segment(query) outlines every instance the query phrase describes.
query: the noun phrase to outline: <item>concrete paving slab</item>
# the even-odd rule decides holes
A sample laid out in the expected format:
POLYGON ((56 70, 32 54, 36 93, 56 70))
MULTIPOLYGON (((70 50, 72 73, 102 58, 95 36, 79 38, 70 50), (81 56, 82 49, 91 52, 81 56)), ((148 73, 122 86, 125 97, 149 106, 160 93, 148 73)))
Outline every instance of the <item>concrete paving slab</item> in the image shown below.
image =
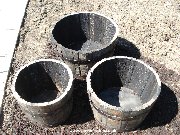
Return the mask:
POLYGON ((4 93, 5 88, 6 86, 6 82, 8 78, 9 70, 11 65, 11 61, 13 56, 14 50, 19 32, 20 27, 22 22, 27 4, 28 0, 13 0, 15 1, 9 0, 5 0, 7 1, 0 1, 0 19, 1 17, 0 26, 0 38, 1 36, 0 43, 0 114, 1 112, 2 104, 4 93))

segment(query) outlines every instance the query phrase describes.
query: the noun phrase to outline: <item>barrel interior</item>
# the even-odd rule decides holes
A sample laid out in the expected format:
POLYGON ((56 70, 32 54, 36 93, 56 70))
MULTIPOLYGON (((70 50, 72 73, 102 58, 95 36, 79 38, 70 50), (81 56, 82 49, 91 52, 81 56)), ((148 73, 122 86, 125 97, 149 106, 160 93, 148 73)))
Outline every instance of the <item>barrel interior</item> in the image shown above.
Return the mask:
POLYGON ((77 51, 90 51, 99 50, 102 48, 106 47, 110 43, 114 36, 116 32, 116 28, 112 22, 107 18, 93 13, 80 13, 78 14, 70 15, 62 19, 58 22, 56 24, 52 32, 52 34, 54 38, 58 43, 67 48, 70 49, 77 51))
POLYGON ((15 85, 15 89, 16 91, 20 96, 22 98, 26 101, 34 103, 39 103, 48 102, 53 100, 59 97, 64 91, 68 84, 69 78, 71 77, 69 77, 67 69, 62 65, 59 63, 57 63, 49 61, 43 61, 35 63, 34 63, 28 66, 21 70, 17 77, 15 85))
POLYGON ((107 60, 96 67, 91 76, 91 86, 99 98, 108 103, 114 106, 121 107, 128 110, 141 105, 147 102, 155 95, 158 88, 158 84, 156 78, 156 77, 152 71, 145 65, 137 61, 131 59, 121 58, 122 59, 117 58, 115 59, 107 60))

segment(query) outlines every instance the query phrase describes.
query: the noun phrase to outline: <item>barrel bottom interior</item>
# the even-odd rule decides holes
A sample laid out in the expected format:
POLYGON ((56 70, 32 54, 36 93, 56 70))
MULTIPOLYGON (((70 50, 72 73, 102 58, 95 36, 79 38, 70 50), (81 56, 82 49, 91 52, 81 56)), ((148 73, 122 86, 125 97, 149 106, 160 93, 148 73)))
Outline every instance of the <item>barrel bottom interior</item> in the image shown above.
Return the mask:
POLYGON ((133 92, 134 91, 126 87, 111 87, 113 88, 108 88, 102 91, 98 94, 98 97, 105 102, 111 105, 118 107, 120 107, 125 110, 130 110, 134 108, 142 105, 143 104, 140 98, 140 96, 139 96, 133 92))

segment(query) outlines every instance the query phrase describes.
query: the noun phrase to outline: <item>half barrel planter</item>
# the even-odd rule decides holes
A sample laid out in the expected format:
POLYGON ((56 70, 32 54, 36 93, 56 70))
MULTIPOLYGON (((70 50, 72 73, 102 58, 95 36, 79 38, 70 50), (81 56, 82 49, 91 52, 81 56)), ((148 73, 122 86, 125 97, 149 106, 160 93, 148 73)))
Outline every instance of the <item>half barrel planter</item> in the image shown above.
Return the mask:
POLYGON ((52 32, 51 41, 52 48, 54 49, 56 54, 71 68, 75 76, 75 78, 83 80, 86 78, 88 71, 95 63, 103 58, 107 57, 112 56, 114 51, 115 45, 115 40, 117 37, 117 31, 118 33, 117 25, 113 20, 103 15, 97 13, 89 12, 83 12, 79 13, 76 13, 68 15, 64 17, 57 22, 53 28, 52 32))
POLYGON ((136 129, 145 118, 151 109, 159 95, 161 90, 161 83, 158 75, 153 68, 146 64, 142 61, 131 57, 121 56, 113 56, 115 57, 106 58, 97 63, 92 67, 88 73, 87 78, 87 90, 92 110, 95 118, 97 122, 101 125, 109 129, 115 130, 119 132, 132 130, 136 129))
POLYGON ((27 118, 34 123, 43 126, 47 126, 49 127, 56 126, 64 122, 68 118, 70 114, 72 109, 72 105, 73 101, 72 96, 73 86, 72 88, 73 80, 73 75, 71 70, 65 63, 52 59, 39 59, 41 60, 36 60, 26 65, 19 69, 15 76, 13 83, 12 91, 14 96, 27 118))

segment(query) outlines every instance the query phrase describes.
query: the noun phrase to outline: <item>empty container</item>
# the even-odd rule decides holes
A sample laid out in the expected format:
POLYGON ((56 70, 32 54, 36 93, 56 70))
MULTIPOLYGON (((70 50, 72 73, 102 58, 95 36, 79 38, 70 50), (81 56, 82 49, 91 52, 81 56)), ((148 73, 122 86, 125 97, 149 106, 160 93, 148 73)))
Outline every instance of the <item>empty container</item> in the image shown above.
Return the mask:
POLYGON ((88 71, 95 63, 103 58, 111 56, 113 55, 115 45, 114 42, 117 37, 117 32, 118 32, 116 23, 111 19, 103 15, 97 13, 89 12, 82 12, 80 13, 76 13, 68 15, 59 20, 55 25, 52 31, 51 45, 57 55, 67 64, 68 64, 73 71, 76 79, 85 79, 88 71))
POLYGON ((154 103, 160 94, 161 84, 158 74, 154 71, 152 67, 149 66, 142 61, 134 58, 122 56, 116 56, 114 57, 106 58, 97 63, 92 67, 88 73, 86 80, 87 80, 87 90, 89 97, 90 102, 93 112, 95 118, 97 122, 101 125, 109 129, 114 129, 120 132, 123 131, 133 130, 138 127, 138 126, 144 119, 149 112, 154 103))
POLYGON ((62 62, 56 60, 50 59, 39 59, 41 60, 36 60, 26 65, 19 69, 15 76, 13 83, 12 91, 15 98, 18 102, 22 110, 26 115, 31 122, 39 124, 43 126, 55 126, 64 122, 68 117, 71 112, 72 108, 72 101, 73 103, 72 94, 73 89, 72 86, 73 80, 73 76, 72 72, 68 66, 62 62))

